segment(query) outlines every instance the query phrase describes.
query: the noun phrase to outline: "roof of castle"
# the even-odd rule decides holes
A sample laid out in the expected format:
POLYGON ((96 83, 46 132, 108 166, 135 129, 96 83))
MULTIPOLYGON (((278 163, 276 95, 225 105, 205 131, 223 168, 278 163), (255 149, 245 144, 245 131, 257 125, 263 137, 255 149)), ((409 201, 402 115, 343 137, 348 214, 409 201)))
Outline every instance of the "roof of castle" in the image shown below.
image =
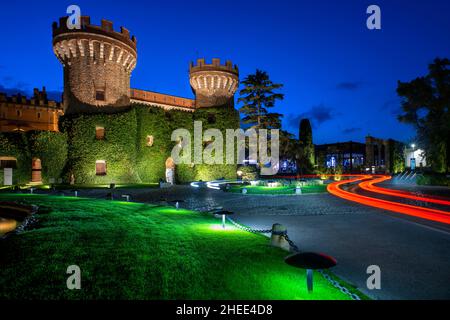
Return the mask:
POLYGON ((130 94, 131 102, 136 104, 141 103, 145 104, 152 105, 166 109, 176 109, 184 111, 189 111, 191 112, 195 110, 195 100, 193 99, 185 98, 172 95, 169 95, 151 91, 136 89, 130 89, 130 94))

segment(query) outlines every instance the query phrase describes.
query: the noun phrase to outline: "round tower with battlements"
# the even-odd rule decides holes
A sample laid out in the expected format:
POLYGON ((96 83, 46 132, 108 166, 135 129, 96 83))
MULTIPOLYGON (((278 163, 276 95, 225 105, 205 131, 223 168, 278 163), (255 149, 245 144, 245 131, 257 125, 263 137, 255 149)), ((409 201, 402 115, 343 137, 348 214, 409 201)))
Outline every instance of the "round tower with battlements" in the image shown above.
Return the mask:
POLYGON ((53 22, 53 49, 55 54, 64 67, 64 107, 66 113, 106 111, 113 111, 130 105, 130 76, 136 65, 137 59, 136 40, 134 36, 130 37, 129 31, 121 26, 120 32, 114 31, 112 22, 103 19, 100 26, 91 25, 89 16, 82 16, 80 29, 68 29, 67 24, 67 17, 60 18, 59 23, 53 22))
POLYGON ((190 73, 190 83, 196 97, 196 108, 222 106, 234 106, 234 96, 239 84, 239 72, 237 66, 233 65, 231 61, 226 61, 225 65, 221 65, 220 59, 212 59, 212 64, 205 64, 205 59, 198 59, 197 64, 191 63, 189 71, 190 73))

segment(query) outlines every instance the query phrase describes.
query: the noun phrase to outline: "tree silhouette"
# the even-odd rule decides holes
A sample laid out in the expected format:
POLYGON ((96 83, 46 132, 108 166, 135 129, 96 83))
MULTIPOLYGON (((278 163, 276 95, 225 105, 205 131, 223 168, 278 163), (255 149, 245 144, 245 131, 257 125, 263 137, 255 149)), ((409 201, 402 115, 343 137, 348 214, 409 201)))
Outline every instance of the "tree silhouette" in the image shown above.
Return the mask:
POLYGON ((283 100, 284 96, 283 94, 274 92, 274 91, 283 87, 283 85, 273 83, 266 72, 260 70, 256 70, 256 73, 248 75, 241 83, 245 86, 240 92, 240 97, 237 102, 243 102, 243 106, 238 110, 245 116, 242 120, 244 124, 249 124, 250 128, 259 129, 277 129, 281 128, 281 119, 284 115, 277 113, 270 113, 267 109, 274 107, 277 100, 283 100))
POLYGON ((402 107, 403 113, 398 118, 401 122, 413 124, 417 133, 418 145, 424 150, 427 161, 436 172, 449 172, 450 168, 450 68, 450 63, 449 59, 442 59, 436 58, 433 63, 429 65, 429 72, 427 76, 417 78, 409 82, 398 82, 397 94, 403 98, 402 103, 402 107))

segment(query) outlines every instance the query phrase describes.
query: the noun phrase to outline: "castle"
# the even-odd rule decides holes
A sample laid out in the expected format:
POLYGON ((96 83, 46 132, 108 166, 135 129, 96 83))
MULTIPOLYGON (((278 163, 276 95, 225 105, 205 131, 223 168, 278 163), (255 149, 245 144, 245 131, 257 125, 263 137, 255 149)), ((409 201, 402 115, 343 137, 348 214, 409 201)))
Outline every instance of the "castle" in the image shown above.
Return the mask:
POLYGON ((126 28, 121 27, 119 32, 114 30, 112 22, 103 19, 99 26, 91 24, 90 17, 82 16, 80 29, 68 29, 66 17, 60 18, 59 23, 53 22, 53 51, 63 68, 64 90, 62 104, 47 100, 45 91, 35 90, 33 98, 28 101, 25 97, 0 95, 0 176, 0 184, 76 182, 101 184, 106 183, 154 182, 166 179, 168 169, 177 182, 185 182, 195 180, 208 180, 222 177, 234 178, 236 174, 236 165, 174 165, 169 155, 176 141, 171 141, 171 132, 178 128, 193 130, 193 121, 202 121, 205 129, 209 127, 222 130, 239 127, 239 116, 234 107, 234 96, 239 84, 239 69, 228 60, 224 65, 216 58, 209 65, 203 58, 189 65, 189 79, 195 98, 191 99, 131 88, 130 77, 138 62, 137 40, 126 28))

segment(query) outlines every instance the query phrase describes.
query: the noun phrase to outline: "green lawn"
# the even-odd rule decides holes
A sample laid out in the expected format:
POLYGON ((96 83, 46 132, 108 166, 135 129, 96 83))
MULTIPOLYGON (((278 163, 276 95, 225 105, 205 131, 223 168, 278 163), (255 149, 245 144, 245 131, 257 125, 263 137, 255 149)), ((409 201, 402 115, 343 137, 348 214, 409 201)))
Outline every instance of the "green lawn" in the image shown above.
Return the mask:
MULTIPOLYGON (((74 190, 79 189, 77 190, 86 189, 109 189, 111 185, 107 184, 82 184, 78 185, 78 184, 73 185, 65 184, 54 184, 53 186, 58 190, 74 190)), ((159 183, 132 183, 128 184, 116 184, 114 188, 121 189, 135 189, 154 188, 159 187, 159 183)), ((34 188, 37 189, 47 190, 51 188, 51 185, 47 184, 32 186, 34 188)), ((15 186, 1 186, 0 190, 6 190, 11 189, 15 186)), ((19 187, 22 189, 29 189, 31 186, 27 185, 20 185, 19 187)))
MULTIPOLYGON (((246 186, 236 185, 232 185, 228 191, 229 192, 238 193, 242 193, 242 189, 245 188, 247 189, 247 194, 260 194, 275 195, 279 194, 282 195, 295 194, 295 186, 282 186, 276 187, 258 186, 244 185, 246 186)), ((301 187, 302 192, 303 194, 312 193, 322 193, 327 192, 327 185, 310 185, 301 187)))
POLYGON ((309 294, 306 289, 305 272, 286 265, 283 260, 287 253, 277 248, 269 247, 267 238, 232 228, 223 231, 219 226, 220 220, 209 215, 191 211, 143 204, 70 197, 21 194, 0 194, 0 201, 16 201, 38 205, 40 209, 36 228, 0 240, 0 299, 159 299, 348 299, 348 297, 333 287, 319 274, 315 273, 314 293, 309 294), (80 266, 82 273, 82 290, 66 290, 66 268, 73 264, 80 266))

